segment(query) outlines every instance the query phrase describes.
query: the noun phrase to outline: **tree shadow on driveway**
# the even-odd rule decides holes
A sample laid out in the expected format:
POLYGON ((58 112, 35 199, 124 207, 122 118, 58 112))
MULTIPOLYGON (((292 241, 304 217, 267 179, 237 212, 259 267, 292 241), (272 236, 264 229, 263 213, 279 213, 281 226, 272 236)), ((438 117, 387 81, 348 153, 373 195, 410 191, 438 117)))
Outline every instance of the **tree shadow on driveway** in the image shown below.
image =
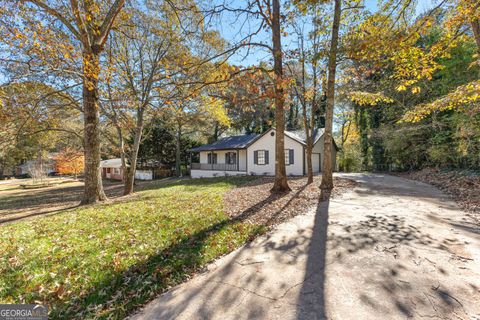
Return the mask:
POLYGON ((305 274, 305 278, 297 300, 297 310, 296 318, 299 320, 318 320, 327 319, 326 313, 325 292, 325 274, 327 246, 327 239, 329 219, 330 194, 328 191, 322 190, 320 198, 325 200, 319 202, 315 214, 312 234, 307 252, 307 258, 305 274))

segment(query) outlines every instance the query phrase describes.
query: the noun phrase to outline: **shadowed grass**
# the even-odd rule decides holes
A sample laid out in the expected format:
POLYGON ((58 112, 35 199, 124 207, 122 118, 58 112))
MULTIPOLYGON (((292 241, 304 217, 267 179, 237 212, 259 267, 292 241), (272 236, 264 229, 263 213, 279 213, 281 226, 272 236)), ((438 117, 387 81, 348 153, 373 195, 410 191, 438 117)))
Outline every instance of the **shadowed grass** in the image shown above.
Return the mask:
POLYGON ((0 303, 32 303, 36 301, 49 304, 52 318, 123 318, 136 308, 166 289, 185 280, 194 272, 217 257, 233 250, 264 230, 262 227, 241 221, 231 221, 224 211, 222 197, 226 190, 251 180, 251 176, 223 178, 169 181, 149 184, 148 189, 140 192, 139 197, 127 202, 99 205, 71 210, 57 215, 26 220, 0 226, 0 303))

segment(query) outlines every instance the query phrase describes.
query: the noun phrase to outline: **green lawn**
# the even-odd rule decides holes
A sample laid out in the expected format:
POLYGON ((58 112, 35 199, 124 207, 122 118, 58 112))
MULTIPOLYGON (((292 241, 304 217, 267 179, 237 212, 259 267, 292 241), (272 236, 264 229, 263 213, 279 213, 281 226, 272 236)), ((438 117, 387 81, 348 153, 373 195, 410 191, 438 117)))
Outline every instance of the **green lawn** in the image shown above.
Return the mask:
POLYGON ((263 227, 239 221, 230 221, 224 212, 222 198, 225 191, 252 179, 248 177, 238 178, 225 178, 186 180, 154 184, 150 189, 140 192, 140 197, 128 202, 100 205, 72 210, 55 215, 26 220, 0 226, 0 303, 25 303, 42 302, 50 304, 51 318, 122 318, 136 308, 166 289, 187 279, 194 271, 217 257, 233 250, 263 231, 263 227))

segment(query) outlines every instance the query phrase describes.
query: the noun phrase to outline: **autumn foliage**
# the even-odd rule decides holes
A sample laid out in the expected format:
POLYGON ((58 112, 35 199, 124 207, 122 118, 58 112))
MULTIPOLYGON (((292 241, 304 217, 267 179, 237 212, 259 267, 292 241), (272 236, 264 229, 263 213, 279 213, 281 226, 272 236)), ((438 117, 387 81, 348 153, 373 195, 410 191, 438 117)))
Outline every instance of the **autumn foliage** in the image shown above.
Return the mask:
POLYGON ((75 177, 79 174, 84 172, 84 157, 83 153, 76 150, 66 149, 61 152, 55 157, 55 164, 56 172, 63 175, 74 175, 75 177))

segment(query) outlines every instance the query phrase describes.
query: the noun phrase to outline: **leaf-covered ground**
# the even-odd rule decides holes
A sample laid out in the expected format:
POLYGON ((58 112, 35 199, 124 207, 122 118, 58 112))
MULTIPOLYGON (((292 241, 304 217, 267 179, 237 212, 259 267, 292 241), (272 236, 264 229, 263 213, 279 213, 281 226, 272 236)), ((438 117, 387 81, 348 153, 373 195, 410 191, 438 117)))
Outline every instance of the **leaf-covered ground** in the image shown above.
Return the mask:
MULTIPOLYGON (((237 188, 232 189, 227 192, 224 198, 225 206, 227 212, 232 218, 246 220, 262 225, 269 226, 280 223, 306 211, 312 207, 317 206, 320 196, 320 191, 319 186, 321 182, 321 176, 314 176, 314 183, 307 185, 307 177, 290 177, 288 182, 292 192, 281 194, 272 194, 269 190, 273 187, 274 177, 263 177, 245 184, 237 188)), ((334 188, 331 196, 335 197, 356 186, 356 182, 349 179, 334 177, 334 188)))
POLYGON ((78 208, 51 215, 0 225, 0 303, 25 303, 42 302, 50 305, 52 319, 122 318, 161 292, 185 280, 201 267, 218 257, 233 250, 263 231, 265 227, 242 220, 233 220, 224 212, 223 195, 229 189, 252 180, 251 177, 231 178, 184 180, 154 184, 129 201, 78 208))
MULTIPOLYGON (((44 215, 57 212, 78 206, 82 198, 84 187, 83 182, 69 179, 48 178, 46 181, 52 186, 42 188, 30 189, 25 189, 20 186, 24 184, 27 185, 32 183, 31 179, 19 179, 7 181, 3 181, 0 185, 0 224, 33 216, 44 215)), ((122 182, 104 181, 104 189, 109 199, 119 198, 122 194, 123 188, 122 182)), ((141 187, 149 184, 146 182, 142 182, 141 187)))
POLYGON ((471 213, 471 216, 477 220, 480 224, 480 174, 468 171, 448 170, 442 170, 429 168, 418 171, 399 174, 403 177, 428 183, 435 186, 449 195, 464 209, 471 213))

